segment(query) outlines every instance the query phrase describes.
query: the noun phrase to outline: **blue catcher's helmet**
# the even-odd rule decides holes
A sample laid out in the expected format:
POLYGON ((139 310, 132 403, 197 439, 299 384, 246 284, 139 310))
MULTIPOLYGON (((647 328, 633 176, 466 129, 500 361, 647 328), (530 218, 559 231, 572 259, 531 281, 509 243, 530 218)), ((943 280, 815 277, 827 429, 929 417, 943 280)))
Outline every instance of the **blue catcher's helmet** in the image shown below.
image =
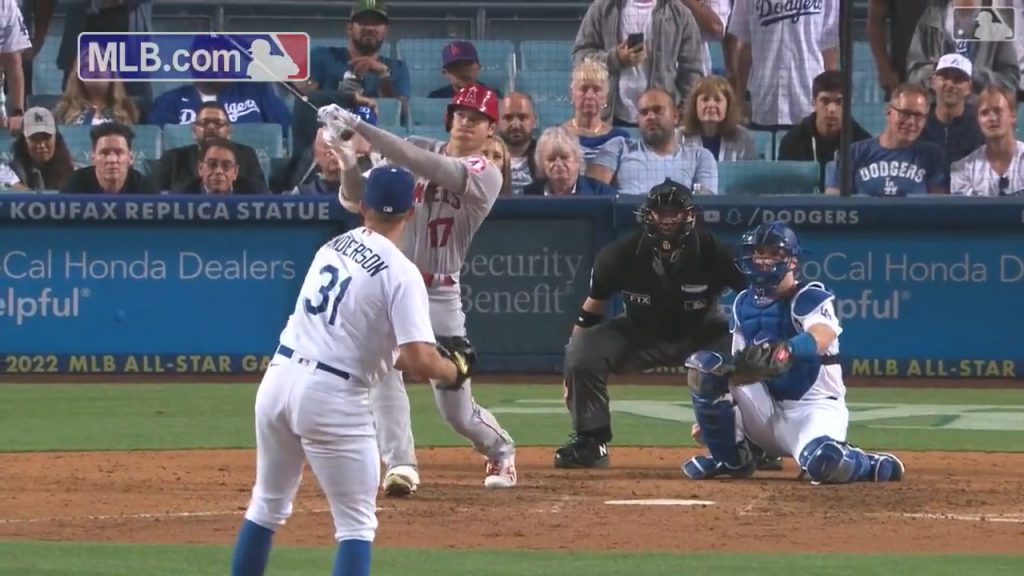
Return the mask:
POLYGON ((802 254, 798 238, 794 231, 783 222, 775 221, 764 223, 744 234, 741 241, 741 252, 736 265, 747 278, 750 284, 750 291, 758 305, 765 305, 775 300, 777 296, 777 288, 789 272, 795 269, 795 259, 802 254))

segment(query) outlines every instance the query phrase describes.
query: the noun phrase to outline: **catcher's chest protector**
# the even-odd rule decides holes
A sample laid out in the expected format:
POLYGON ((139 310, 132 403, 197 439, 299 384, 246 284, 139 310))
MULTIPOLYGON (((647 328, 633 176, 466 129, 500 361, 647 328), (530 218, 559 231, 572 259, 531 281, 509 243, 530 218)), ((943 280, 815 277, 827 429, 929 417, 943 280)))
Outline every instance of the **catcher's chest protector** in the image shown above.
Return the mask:
MULTIPOLYGON (((813 286, 806 286, 791 300, 780 299, 765 307, 761 308, 756 306, 748 291, 740 292, 734 303, 734 313, 737 331, 742 335, 746 345, 770 341, 787 340, 802 332, 801 325, 793 311, 792 300, 796 300, 804 290, 813 286)), ((817 379, 822 363, 820 357, 813 360, 795 359, 788 373, 781 377, 768 380, 765 383, 771 395, 778 400, 799 400, 813 385, 817 379)))

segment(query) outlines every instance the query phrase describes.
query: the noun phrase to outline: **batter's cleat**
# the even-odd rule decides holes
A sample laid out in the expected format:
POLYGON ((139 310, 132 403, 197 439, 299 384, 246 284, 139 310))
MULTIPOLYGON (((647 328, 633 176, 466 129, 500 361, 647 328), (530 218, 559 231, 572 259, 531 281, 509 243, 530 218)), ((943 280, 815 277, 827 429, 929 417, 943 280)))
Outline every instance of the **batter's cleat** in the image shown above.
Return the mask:
POLYGON ((555 468, 607 468, 610 464, 608 447, 606 443, 600 443, 589 437, 573 433, 569 441, 555 452, 554 463, 555 468))
POLYGON ((517 474, 515 466, 515 460, 513 455, 501 461, 493 461, 489 460, 486 465, 486 476, 484 482, 485 488, 492 489, 504 489, 514 487, 517 482, 517 474))
POLYGON ((388 471, 385 476, 383 483, 384 491, 384 495, 390 497, 407 497, 413 495, 417 491, 420 480, 417 470, 414 467, 406 465, 400 465, 388 471))
POLYGON ((722 476, 729 476, 735 478, 745 478, 750 477, 754 473, 756 466, 752 465, 748 465, 738 469, 731 469, 723 464, 717 463, 709 456, 699 455, 691 458, 683 463, 681 467, 685 476, 692 480, 698 480, 709 479, 722 476))
POLYGON ((875 454, 869 454, 871 465, 872 480, 876 482, 898 481, 902 481, 905 471, 905 466, 895 455, 888 453, 877 453, 875 454))

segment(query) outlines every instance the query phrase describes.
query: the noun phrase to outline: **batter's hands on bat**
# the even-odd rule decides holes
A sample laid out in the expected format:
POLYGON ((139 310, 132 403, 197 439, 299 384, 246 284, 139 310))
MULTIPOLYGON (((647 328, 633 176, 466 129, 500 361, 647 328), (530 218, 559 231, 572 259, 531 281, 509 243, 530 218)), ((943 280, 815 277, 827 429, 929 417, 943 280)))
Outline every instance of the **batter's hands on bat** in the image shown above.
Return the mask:
POLYGON ((788 372, 793 362, 791 345, 786 341, 778 340, 749 345, 738 353, 734 360, 734 372, 730 380, 734 384, 744 384, 756 382, 778 377, 788 372))
POLYGON ((318 109, 318 121, 326 126, 325 141, 332 146, 342 141, 342 134, 346 132, 350 132, 363 121, 360 117, 336 104, 329 104, 318 109))
POLYGON ((466 337, 450 337, 448 338, 439 338, 437 348, 441 356, 451 361, 455 364, 457 371, 457 377, 451 389, 460 389, 472 374, 476 363, 476 355, 472 345, 466 337))

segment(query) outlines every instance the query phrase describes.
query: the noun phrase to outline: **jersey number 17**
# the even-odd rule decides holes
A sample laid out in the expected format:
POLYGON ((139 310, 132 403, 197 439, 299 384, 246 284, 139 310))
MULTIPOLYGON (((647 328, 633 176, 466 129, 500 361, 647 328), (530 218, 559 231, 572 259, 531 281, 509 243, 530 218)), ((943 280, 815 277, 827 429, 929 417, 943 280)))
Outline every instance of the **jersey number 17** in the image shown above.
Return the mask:
POLYGON ((330 306, 330 313, 327 323, 334 326, 340 304, 344 297, 352 279, 351 275, 339 283, 339 269, 332 265, 326 265, 320 269, 320 276, 327 275, 327 281, 318 289, 319 301, 315 306, 310 298, 304 298, 304 306, 307 313, 311 315, 319 315, 325 313, 330 306), (338 290, 331 304, 331 295, 337 286, 338 290))

